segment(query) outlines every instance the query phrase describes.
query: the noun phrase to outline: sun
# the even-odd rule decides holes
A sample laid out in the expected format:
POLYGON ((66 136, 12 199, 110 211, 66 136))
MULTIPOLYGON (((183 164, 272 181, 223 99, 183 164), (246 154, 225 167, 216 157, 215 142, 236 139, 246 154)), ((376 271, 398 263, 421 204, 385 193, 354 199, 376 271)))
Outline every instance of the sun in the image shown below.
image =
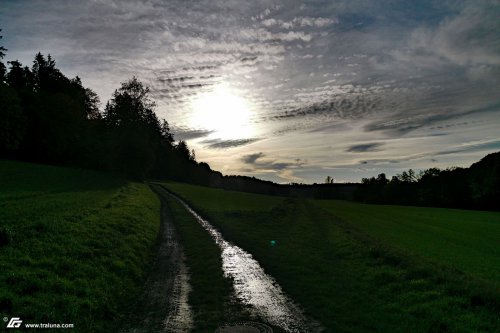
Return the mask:
POLYGON ((252 112, 248 103, 245 99, 224 85, 216 86, 212 91, 199 95, 191 102, 192 110, 191 124, 197 128, 201 128, 213 131, 213 136, 224 140, 248 138, 254 134, 254 130, 251 121, 252 112))

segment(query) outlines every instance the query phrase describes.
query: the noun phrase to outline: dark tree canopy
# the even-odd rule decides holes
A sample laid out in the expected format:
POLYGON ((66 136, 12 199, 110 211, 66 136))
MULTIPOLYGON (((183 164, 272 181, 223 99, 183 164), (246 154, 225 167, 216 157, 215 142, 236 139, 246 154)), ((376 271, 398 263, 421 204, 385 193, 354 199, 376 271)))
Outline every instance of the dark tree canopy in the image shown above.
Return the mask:
MULTIPOLYGON (((0 83, 5 82, 6 68, 2 61, 1 61, 4 57, 7 50, 6 48, 0 45, 0 83)), ((0 35, 0 40, 4 37, 0 35)), ((0 31, 1 33, 1 28, 0 31)))
MULTIPOLYGON (((4 59, 3 58, 5 55, 5 51, 6 51, 8 50, 4 47, 0 45, 0 59, 4 59)), ((4 38, 2 37, 4 36, 0 35, 0 39, 4 38)), ((0 33, 2 30, 3 29, 0 29, 0 33)))
POLYGON ((0 87, 0 120, 2 124, 0 127, 0 151, 12 151, 18 149, 25 132, 25 121, 21 107, 21 102, 17 96, 14 89, 7 86, 0 87))
POLYGON ((154 112, 155 104, 149 97, 149 88, 145 87, 135 76, 130 81, 124 82, 120 88, 114 92, 113 97, 107 104, 105 110, 105 114, 106 122, 110 125, 119 127, 122 126, 134 126, 134 124, 141 124, 159 128, 160 124, 154 112))
POLYGON ((18 61, 11 61, 0 85, 0 157, 14 158, 28 161, 75 166, 113 171, 137 179, 143 179, 149 177, 174 179, 187 181, 195 179, 197 182, 208 183, 211 177, 220 177, 196 163, 194 154, 183 140, 176 144, 167 121, 158 119, 155 112, 155 102, 151 99, 149 89, 135 77, 122 83, 107 103, 103 111, 99 110, 100 102, 98 95, 89 88, 84 87, 80 78, 67 78, 57 67, 53 57, 37 53, 31 68, 24 66, 18 61))
POLYGON ((487 156, 467 169, 461 168, 450 168, 443 170, 436 168, 430 168, 417 173, 411 169, 394 176, 389 182, 384 174, 380 174, 376 177, 362 179, 363 186, 359 187, 353 195, 356 200, 373 203, 416 205, 481 209, 487 209, 500 210, 500 152, 487 156))

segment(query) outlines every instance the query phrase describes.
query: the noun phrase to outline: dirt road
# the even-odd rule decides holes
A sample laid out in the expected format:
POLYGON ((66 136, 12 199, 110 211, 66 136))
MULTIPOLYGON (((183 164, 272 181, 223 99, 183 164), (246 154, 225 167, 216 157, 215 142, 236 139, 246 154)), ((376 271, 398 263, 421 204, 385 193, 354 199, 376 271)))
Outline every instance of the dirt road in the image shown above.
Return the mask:
MULTIPOLYGON (((152 184, 151 187, 161 199, 161 229, 157 256, 151 273, 145 286, 143 295, 137 305, 137 312, 131 316, 132 326, 122 331, 127 333, 138 332, 188 332, 193 326, 193 316, 188 304, 188 298, 190 289, 188 268, 185 263, 182 247, 178 240, 171 214, 169 210, 167 200, 171 199, 179 201, 185 208, 212 237, 221 250, 222 262, 222 269, 225 276, 233 282, 233 298, 237 303, 242 304, 250 320, 268 324, 274 327, 277 331, 288 332, 319 332, 323 330, 320 324, 304 315, 301 309, 281 288, 275 279, 267 274, 251 254, 224 239, 222 234, 217 231, 210 223, 199 215, 184 201, 159 185, 152 184)), ((220 323, 222 327, 226 323, 220 323)))
POLYGON ((282 289, 275 279, 266 273, 259 262, 255 260, 251 254, 224 239, 223 235, 197 213, 185 201, 171 193, 185 208, 212 237, 221 250, 223 274, 233 282, 234 293, 233 297, 248 310, 251 319, 266 323, 286 332, 319 332, 323 330, 320 324, 304 315, 299 305, 290 298, 282 289))
POLYGON ((158 192, 155 184, 150 186, 157 194, 161 201, 161 223, 158 250, 150 273, 144 287, 143 293, 129 317, 122 332, 126 333, 157 332, 188 332, 193 323, 192 314, 188 304, 189 284, 189 272, 185 262, 182 247, 179 242, 166 200, 163 195, 158 192))

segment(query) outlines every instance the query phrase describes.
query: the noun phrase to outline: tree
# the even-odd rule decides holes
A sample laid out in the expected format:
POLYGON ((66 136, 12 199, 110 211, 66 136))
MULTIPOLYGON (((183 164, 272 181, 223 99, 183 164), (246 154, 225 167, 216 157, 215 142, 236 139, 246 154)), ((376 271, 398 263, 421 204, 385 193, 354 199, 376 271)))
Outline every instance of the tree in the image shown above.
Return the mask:
POLYGON ((99 109, 100 101, 99 97, 96 92, 95 92, 89 88, 85 88, 84 91, 85 108, 85 112, 87 119, 101 119, 101 114, 99 109))
MULTIPOLYGON (((0 47, 0 59, 2 59, 5 55, 5 53, 4 52, 8 50, 5 47, 1 46, 0 47)), ((0 39, 1 39, 4 37, 0 35, 0 39)), ((2 30, 3 29, 0 29, 0 33, 2 30)))
POLYGON ((171 145, 174 143, 174 139, 173 134, 172 134, 168 123, 166 120, 162 120, 160 127, 160 133, 163 140, 170 145, 171 145))
MULTIPOLYGON (((6 68, 2 61, 0 61, 0 83, 5 82, 6 68)), ((4 58, 5 54, 5 50, 6 51, 8 50, 2 46, 0 46, 0 60, 4 58)), ((0 39, 2 39, 4 37, 0 35, 0 39)), ((1 33, 1 28, 0 31, 1 33)))
MULTIPOLYGON (((4 156, 4 152, 8 152, 9 154, 13 151, 17 150, 24 136, 26 128, 26 123, 21 106, 21 101, 15 89, 15 86, 8 86, 4 83, 7 79, 7 74, 5 65, 0 61, 0 123, 2 124, 0 127, 0 151, 4 156)), ((19 71, 14 70, 14 73, 19 75, 20 77, 24 77, 24 74, 19 62, 15 62, 19 67, 19 71)), ((8 51, 2 46, 0 46, 0 59, 2 59, 5 55, 4 51, 8 51)), ((13 62, 9 62, 12 66, 13 62)))
POLYGON ((388 180, 385 173, 382 173, 378 175, 376 180, 377 184, 384 185, 388 184, 389 181, 388 180))
POLYGON ((430 168, 423 171, 420 171, 418 178, 420 180, 430 180, 435 177, 439 176, 439 175, 441 172, 442 171, 438 168, 430 168))
POLYGON ((159 121, 154 112, 155 104, 149 97, 149 88, 145 87, 135 76, 130 80, 122 83, 122 86, 114 92, 113 97, 106 105, 104 113, 104 120, 112 134, 111 137, 110 147, 114 152, 114 156, 111 162, 111 169, 122 171, 130 176, 141 179, 145 177, 153 167, 158 156, 157 151, 161 137, 161 126, 159 121))
POLYGON ((18 148, 25 133, 25 119, 22 113, 21 103, 15 90, 4 84, 0 83, 0 153, 13 151, 18 148))
POLYGON ((158 129, 160 126, 159 122, 154 112, 154 109, 156 105, 149 96, 150 90, 146 87, 135 77, 130 80, 122 83, 122 86, 114 92, 113 97, 106 106, 105 111, 105 118, 107 123, 116 126, 128 126, 134 124, 140 124, 156 126, 158 129))
POLYGON ((409 180, 410 182, 414 182, 418 181, 415 171, 413 169, 409 169, 408 172, 409 180))
POLYGON ((186 159, 191 160, 192 154, 186 142, 182 140, 180 140, 175 147, 176 150, 180 155, 185 157, 186 159))
POLYGON ((23 67, 21 63, 17 60, 13 61, 9 61, 10 68, 8 73, 6 76, 6 81, 9 86, 19 91, 24 89, 31 90, 32 86, 32 74, 28 67, 23 67))
POLYGON ((334 182, 334 178, 329 176, 327 176, 325 180, 325 184, 333 184, 334 182))

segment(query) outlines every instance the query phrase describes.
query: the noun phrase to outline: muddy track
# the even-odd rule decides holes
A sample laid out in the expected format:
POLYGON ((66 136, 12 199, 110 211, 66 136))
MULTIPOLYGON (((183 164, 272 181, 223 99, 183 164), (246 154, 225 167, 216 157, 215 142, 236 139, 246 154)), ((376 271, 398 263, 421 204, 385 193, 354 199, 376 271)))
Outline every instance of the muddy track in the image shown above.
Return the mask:
POLYGON ((155 185, 150 185, 153 191, 157 194, 161 201, 161 226, 158 240, 159 244, 155 259, 141 296, 127 320, 128 324, 121 331, 125 333, 158 332, 187 332, 193 325, 192 313, 188 305, 189 283, 189 273, 185 261, 183 251, 178 239, 167 201, 155 185))
POLYGON ((184 207, 211 236, 214 242, 220 247, 223 264, 223 274, 233 282, 233 301, 242 305, 250 319, 271 325, 279 332, 322 332, 323 329, 319 323, 304 315, 300 306, 287 296, 276 281, 268 275, 250 253, 227 241, 223 237, 211 224, 200 216, 185 202, 179 197, 169 191, 162 186, 151 184, 152 190, 157 194, 161 201, 161 225, 158 252, 153 266, 144 288, 143 294, 136 305, 136 311, 131 314, 127 321, 131 324, 121 332, 127 333, 144 332, 188 332, 193 326, 193 315, 188 303, 188 295, 190 290, 188 269, 185 263, 182 247, 177 236, 168 203, 168 197, 178 200, 184 207))
POLYGON ((232 280, 234 291, 234 299, 245 307, 253 320, 258 320, 271 325, 281 331, 298 333, 307 332, 315 333, 324 331, 321 324, 312 319, 305 316, 300 306, 285 293, 274 278, 268 275, 252 255, 234 244, 225 240, 222 234, 185 202, 181 198, 165 189, 170 195, 181 203, 184 207, 212 237, 214 241, 221 249, 222 262, 224 275, 232 280))

